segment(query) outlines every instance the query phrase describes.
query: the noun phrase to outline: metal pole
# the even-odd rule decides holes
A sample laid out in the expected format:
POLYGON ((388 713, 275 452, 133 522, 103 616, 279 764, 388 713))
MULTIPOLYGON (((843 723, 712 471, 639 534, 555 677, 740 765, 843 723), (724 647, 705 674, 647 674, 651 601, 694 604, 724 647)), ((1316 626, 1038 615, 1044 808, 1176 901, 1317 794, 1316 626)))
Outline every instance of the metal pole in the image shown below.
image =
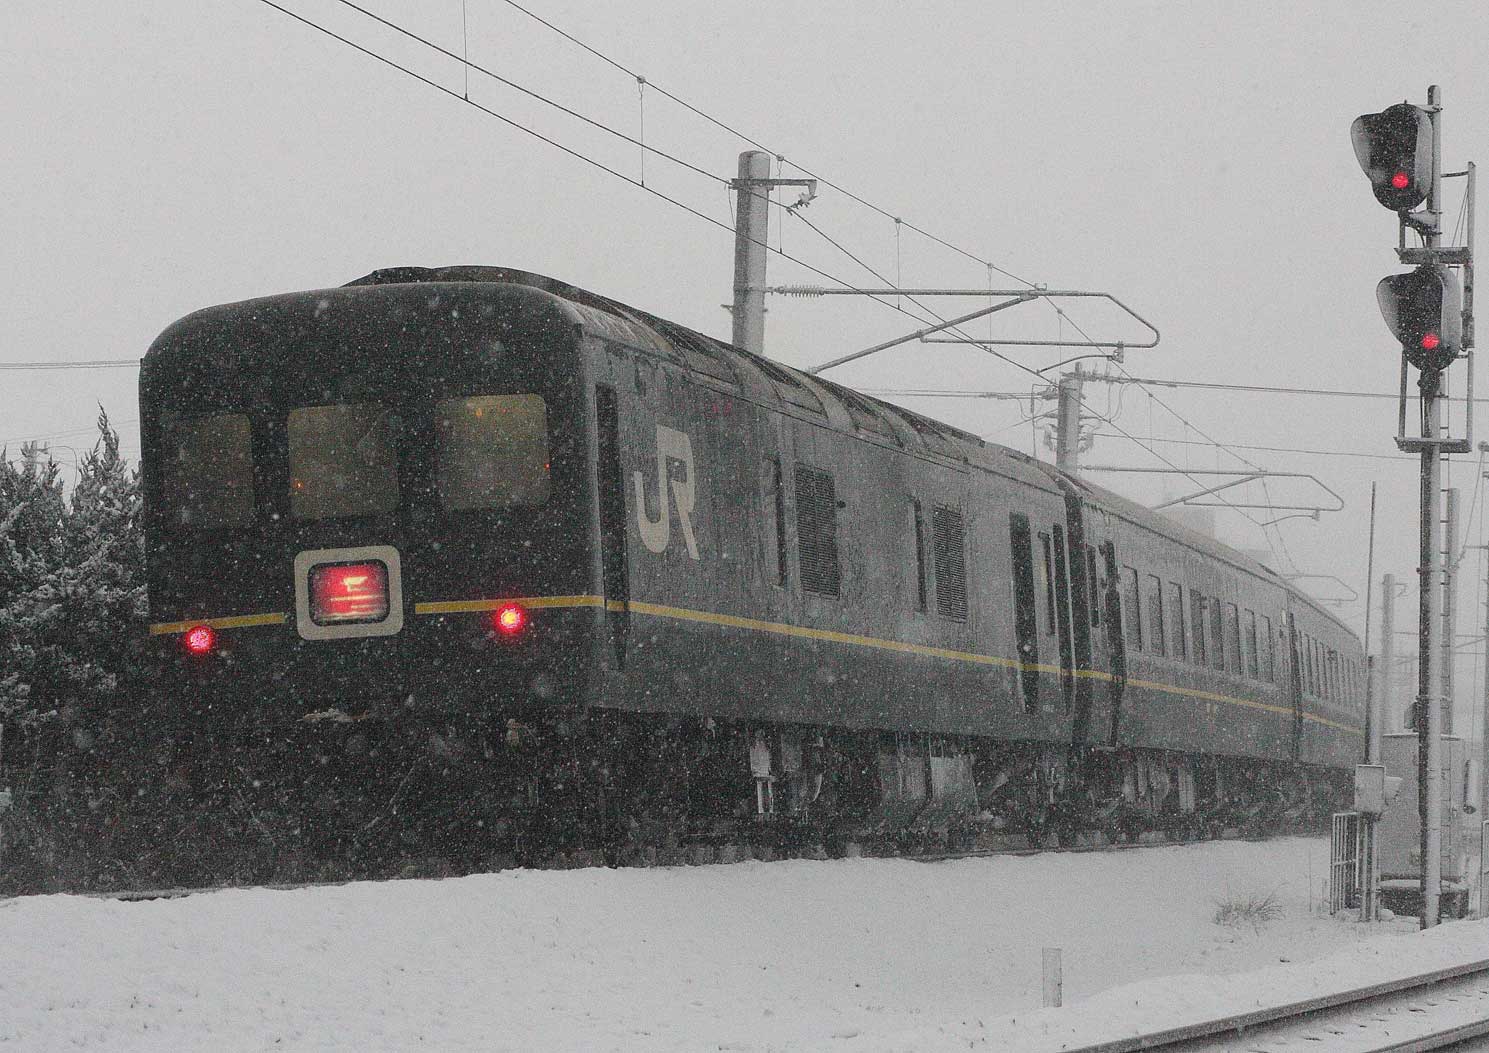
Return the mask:
POLYGON ((1394 574, 1385 574, 1382 580, 1380 660, 1378 670, 1379 687, 1372 701, 1367 720, 1369 726, 1368 755, 1367 763, 1382 764, 1382 737, 1387 713, 1393 712, 1392 703, 1394 699, 1394 619, 1396 583, 1394 574))
MULTIPOLYGON (((1418 735, 1418 773, 1422 871, 1421 890, 1423 905, 1422 928, 1438 924, 1440 907, 1440 736, 1441 708, 1435 691, 1440 685, 1437 663, 1442 655, 1434 643, 1434 625, 1440 609, 1436 599, 1441 577, 1439 537, 1440 457, 1435 447, 1427 446, 1421 452, 1419 579, 1419 631, 1417 701, 1414 725, 1418 735)), ((1423 391, 1423 435, 1437 438, 1439 409, 1434 378, 1430 378, 1433 386, 1423 391)))
MULTIPOLYGON (((1440 441, 1439 398, 1441 374, 1422 374, 1422 436, 1428 440, 1421 453, 1420 552, 1419 575, 1419 658, 1416 727, 1418 735, 1418 756, 1422 915, 1421 928, 1435 927, 1440 921, 1441 863, 1441 784, 1440 741, 1441 707, 1434 690, 1441 685, 1435 664, 1441 656, 1433 644, 1433 631, 1438 605, 1434 602, 1441 575, 1439 539, 1439 505, 1441 482, 1441 451, 1431 443, 1440 441)), ((1438 247, 1440 176, 1440 92, 1435 84, 1427 91, 1433 134, 1433 172, 1427 210, 1432 219, 1432 231, 1425 236, 1430 249, 1438 247)))
POLYGON ((770 187, 765 181, 770 177, 771 154, 761 151, 747 151, 739 154, 737 191, 732 343, 756 354, 763 354, 764 307, 770 187))
POLYGON ((1062 376, 1058 383, 1056 465, 1060 470, 1070 473, 1077 472, 1079 459, 1079 441, 1082 395, 1082 373, 1078 368, 1074 373, 1062 376))
POLYGON ((1442 648, 1441 689, 1442 707, 1441 734, 1451 735, 1453 731, 1453 709, 1455 698, 1455 659, 1454 652, 1456 623, 1458 514, 1459 492, 1455 487, 1445 490, 1442 595, 1442 648))
POLYGON ((1484 658, 1484 691, 1481 718, 1481 735, 1479 765, 1480 820, 1489 819, 1489 550, 1486 550, 1486 588, 1484 658))

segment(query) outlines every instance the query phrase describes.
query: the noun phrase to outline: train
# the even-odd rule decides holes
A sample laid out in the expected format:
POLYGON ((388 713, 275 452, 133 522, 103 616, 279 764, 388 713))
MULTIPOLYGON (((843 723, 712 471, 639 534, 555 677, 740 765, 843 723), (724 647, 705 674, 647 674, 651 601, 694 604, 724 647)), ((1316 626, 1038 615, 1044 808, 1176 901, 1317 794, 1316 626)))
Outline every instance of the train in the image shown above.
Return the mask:
POLYGON ((1363 745, 1365 667, 1359 640, 1337 617, 1263 564, 1099 486, 1011 449, 555 279, 505 267, 386 268, 340 287, 257 298, 198 311, 168 327, 141 362, 140 395, 150 634, 163 727, 209 781, 293 811, 335 795, 351 818, 321 818, 331 852, 380 815, 423 816, 471 867, 503 855, 656 859, 750 840, 829 854, 896 839, 943 847, 1207 834, 1319 818, 1337 801, 1363 745))

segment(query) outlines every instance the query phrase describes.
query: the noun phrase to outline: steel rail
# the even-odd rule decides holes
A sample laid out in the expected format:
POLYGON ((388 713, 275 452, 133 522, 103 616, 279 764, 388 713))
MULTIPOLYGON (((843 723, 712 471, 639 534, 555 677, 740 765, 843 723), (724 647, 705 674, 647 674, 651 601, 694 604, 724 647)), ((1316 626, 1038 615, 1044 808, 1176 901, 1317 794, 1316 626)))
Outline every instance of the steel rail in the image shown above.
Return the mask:
MULTIPOLYGON (((1435 970, 1407 978, 1387 981, 1272 1007, 1266 1007, 1215 1019, 1130 1037, 1070 1048, 1066 1053, 1132 1053, 1170 1048, 1250 1031, 1262 1026, 1303 1019, 1312 1014, 1354 1006, 1364 1006, 1378 1000, 1452 981, 1489 973, 1489 958, 1435 970)), ((1489 1021, 1482 1021, 1483 1030, 1459 1035, 1464 1027, 1454 1027, 1438 1033, 1443 1040, 1435 1045, 1421 1045, 1423 1037, 1380 1047, 1380 1053, 1400 1049, 1436 1049, 1489 1031, 1489 1021)))

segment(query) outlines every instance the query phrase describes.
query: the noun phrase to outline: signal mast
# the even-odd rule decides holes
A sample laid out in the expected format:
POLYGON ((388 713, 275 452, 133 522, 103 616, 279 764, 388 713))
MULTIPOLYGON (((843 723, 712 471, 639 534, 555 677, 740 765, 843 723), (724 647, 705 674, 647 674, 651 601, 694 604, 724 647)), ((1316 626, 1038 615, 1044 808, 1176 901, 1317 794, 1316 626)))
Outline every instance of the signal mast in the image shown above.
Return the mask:
POLYGON ((1355 153, 1379 204, 1397 213, 1399 226, 1398 259, 1416 269, 1381 279, 1376 295, 1384 320, 1401 347, 1397 446, 1421 456, 1419 575, 1420 579, 1418 684, 1412 724, 1417 733, 1422 912, 1423 929, 1440 922, 1443 772, 1440 758, 1443 708, 1452 701, 1442 696, 1439 663, 1445 659, 1433 642, 1439 585, 1445 568, 1440 551, 1441 465, 1446 454, 1468 452, 1472 447, 1472 230, 1474 165, 1459 173, 1441 172, 1441 105, 1439 88, 1429 87, 1427 107, 1405 102, 1356 118, 1350 131, 1355 153), (1441 245, 1441 180, 1446 175, 1468 177, 1468 243, 1460 248, 1441 245), (1447 437, 1440 419, 1445 373, 1461 356, 1467 359, 1468 406, 1464 437, 1447 437), (1406 435, 1408 367, 1417 369, 1421 414, 1420 436, 1406 435), (1422 247, 1406 247, 1407 228, 1422 235, 1422 247), (1454 267, 1464 270, 1461 287, 1454 267))

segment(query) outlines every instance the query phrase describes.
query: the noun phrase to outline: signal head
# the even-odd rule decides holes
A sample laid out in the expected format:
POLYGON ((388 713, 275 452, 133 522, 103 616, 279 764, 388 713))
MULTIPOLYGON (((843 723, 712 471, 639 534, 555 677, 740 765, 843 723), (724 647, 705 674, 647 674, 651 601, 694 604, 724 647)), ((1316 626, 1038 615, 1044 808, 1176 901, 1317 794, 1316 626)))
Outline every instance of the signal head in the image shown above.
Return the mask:
POLYGON ((1401 344, 1408 361, 1419 370, 1440 371, 1450 364, 1462 349, 1462 307, 1461 290, 1456 276, 1442 265, 1424 264, 1413 271, 1387 277, 1378 284, 1377 297, 1385 322, 1401 344))
POLYGON ((1424 201, 1432 182, 1432 131, 1430 114, 1423 108, 1402 102, 1381 112, 1359 116, 1351 125, 1351 138, 1359 164, 1369 178, 1376 198, 1384 206, 1398 212, 1409 211, 1424 201))

